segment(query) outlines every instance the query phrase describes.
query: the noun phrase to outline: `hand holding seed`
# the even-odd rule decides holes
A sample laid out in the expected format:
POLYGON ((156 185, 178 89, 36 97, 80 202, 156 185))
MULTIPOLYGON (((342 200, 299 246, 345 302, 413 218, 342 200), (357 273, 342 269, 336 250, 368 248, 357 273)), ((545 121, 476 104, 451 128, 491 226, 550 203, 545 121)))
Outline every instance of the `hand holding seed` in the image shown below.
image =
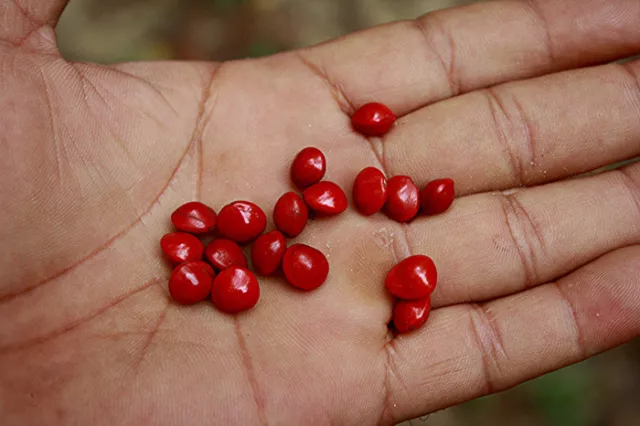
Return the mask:
POLYGON ((640 61, 622 61, 640 53, 639 3, 621 0, 553 0, 486 2, 367 30, 319 46, 266 58, 224 63, 132 63, 107 66, 66 61, 57 51, 53 27, 66 1, 17 0, 2 2, 1 70, 0 253, 0 417, 6 425, 340 424, 347 425, 392 424, 509 387, 629 341, 640 335, 640 162, 639 92, 640 61))

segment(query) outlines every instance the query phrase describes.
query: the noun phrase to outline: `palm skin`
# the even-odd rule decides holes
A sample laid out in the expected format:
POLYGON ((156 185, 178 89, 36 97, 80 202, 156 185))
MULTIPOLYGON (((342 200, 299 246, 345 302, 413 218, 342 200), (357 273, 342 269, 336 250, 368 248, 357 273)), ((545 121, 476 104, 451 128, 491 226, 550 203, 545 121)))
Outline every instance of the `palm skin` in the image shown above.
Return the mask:
POLYGON ((0 203, 0 319, 0 414, 7 424, 293 424, 389 424, 509 387, 637 337, 640 332, 640 171, 638 164, 600 176, 562 181, 580 173, 640 154, 639 64, 610 65, 534 78, 540 75, 628 56, 640 50, 637 2, 519 2, 478 5, 376 29, 312 49, 256 60, 218 64, 192 63, 142 63, 106 67, 65 62, 56 51, 52 27, 64 2, 2 1, 2 143, 0 203), (160 256, 158 239, 171 228, 167 217, 181 203, 196 199, 218 208, 235 199, 250 199, 270 212, 279 195, 291 189, 288 174, 289 161, 305 146, 319 146, 328 157, 328 177, 348 190, 357 171, 372 164, 390 174, 410 174, 420 186, 437 177, 454 177, 460 197, 447 214, 398 226, 381 215, 364 218, 351 209, 336 219, 313 221, 298 239, 326 252, 332 268, 323 288, 308 295, 294 290, 278 279, 261 279, 262 299, 252 311, 234 317, 218 313, 208 302, 187 308, 171 303, 165 286, 170 270, 160 256), (388 268, 411 252, 431 255, 439 267, 440 279, 429 324, 417 332, 395 338, 387 330, 392 304, 381 283, 388 268), (354 107, 372 99, 389 104, 402 117, 385 140, 367 140, 350 130, 348 115, 354 107), (515 36, 478 39, 477 34, 508 32, 517 20, 515 36), (585 18, 572 34, 561 31, 577 16, 585 18), (485 42, 483 59, 468 50, 485 42), (516 49, 526 61, 512 57, 516 49))

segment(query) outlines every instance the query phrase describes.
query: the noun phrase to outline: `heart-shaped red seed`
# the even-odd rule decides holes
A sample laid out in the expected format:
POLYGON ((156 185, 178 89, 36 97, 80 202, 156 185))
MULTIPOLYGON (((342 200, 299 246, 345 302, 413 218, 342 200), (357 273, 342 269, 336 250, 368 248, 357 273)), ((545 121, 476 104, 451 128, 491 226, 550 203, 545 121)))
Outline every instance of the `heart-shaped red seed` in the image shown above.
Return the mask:
POLYGON ((382 171, 374 167, 367 167, 358 174, 354 182, 353 192, 353 196, 356 207, 361 214, 368 216, 376 213, 381 210, 387 200, 387 181, 382 171))
POLYGON ((193 304, 204 300, 209 294, 215 274, 213 268, 205 262, 201 261, 194 261, 180 264, 174 269, 169 280, 169 291, 173 299, 180 304, 193 304))
POLYGON ((398 222, 408 222, 416 216, 420 207, 419 190, 409 176, 395 176, 387 181, 387 201, 384 208, 385 214, 390 218, 398 222))
POLYGON ((298 153, 293 162, 291 168, 291 177, 294 183, 301 189, 321 181, 324 176, 326 168, 326 160, 324 155, 319 149, 312 147, 307 147, 298 153))
POLYGON ((279 198, 274 207, 273 216, 274 223, 277 229, 287 236, 293 238, 297 236, 302 232, 306 225, 308 220, 309 211, 307 206, 299 195, 293 192, 287 192, 279 198))
POLYGON ((221 235, 238 243, 245 243, 254 239, 264 232, 266 227, 267 219, 265 214, 261 208, 255 204, 247 201, 235 201, 223 207, 218 216, 218 229, 221 235))
POLYGON ((396 330, 400 333, 406 333, 414 330, 422 326, 427 321, 431 308, 430 296, 425 298, 411 301, 401 300, 397 301, 393 311, 393 320, 396 330))
POLYGON ((421 192, 421 206, 423 214, 432 215, 441 214, 447 210, 452 204, 455 198, 454 183, 452 179, 447 178, 445 179, 440 179, 429 182, 421 192))
POLYGON ((212 299, 217 308, 224 312, 232 314, 247 310, 255 306, 258 301, 260 294, 260 289, 258 281, 254 274, 247 269, 235 266, 232 266, 219 273, 213 283, 211 294, 212 299))
POLYGON ((284 237, 280 231, 272 231, 259 237, 254 243, 251 250, 251 255, 253 266, 259 274, 267 276, 276 272, 281 264, 284 253, 286 249, 286 242, 284 237))
POLYGON ((373 102, 361 106, 351 117, 352 124, 355 130, 367 136, 380 136, 388 132, 394 124, 396 117, 394 113, 384 104, 373 102))
POLYGON ((247 262, 244 254, 240 246, 232 240, 220 238, 222 239, 215 239, 208 244, 205 250, 205 256, 207 260, 216 270, 221 271, 232 266, 247 267, 247 262))
POLYGON ((286 250, 282 262, 283 271, 288 282, 295 287, 307 291, 315 289, 322 285, 325 281, 329 272, 329 264, 324 254, 312 247, 302 244, 294 244, 286 250))
POLYGON ((327 181, 323 181, 313 185, 303 192, 303 198, 308 207, 315 212, 321 215, 328 216, 340 214, 346 210, 348 203, 346 195, 342 189, 335 183, 327 181))
POLYGON ((386 278, 385 283, 386 288, 395 296, 407 300, 414 300, 426 298, 432 293, 436 286, 437 280, 437 272, 436 267, 432 259, 424 255, 415 255, 405 259, 394 266, 389 272, 386 278))
POLYGON ((203 234, 208 233, 214 230, 216 226, 217 218, 215 211, 205 204, 198 202, 190 202, 181 206, 172 213, 171 220, 174 226, 179 230, 194 234, 203 234))
POLYGON ((179 264, 185 262, 202 260, 204 249, 203 243, 196 236, 183 232, 175 232, 164 235, 161 239, 161 247, 168 260, 174 264, 179 264))

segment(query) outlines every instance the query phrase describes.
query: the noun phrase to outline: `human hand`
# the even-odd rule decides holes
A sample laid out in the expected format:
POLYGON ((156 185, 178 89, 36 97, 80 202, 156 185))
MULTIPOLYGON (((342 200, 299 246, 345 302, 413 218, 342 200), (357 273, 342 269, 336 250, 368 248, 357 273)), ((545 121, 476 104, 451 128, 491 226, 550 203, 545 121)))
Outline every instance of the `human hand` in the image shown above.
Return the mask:
POLYGON ((528 379, 581 360, 640 335, 640 163, 593 177, 574 179, 580 173, 640 155, 640 62, 561 71, 620 59, 640 52, 640 3, 634 0, 548 0, 484 3, 376 28, 313 48, 257 60, 223 63, 135 63, 110 67, 66 62, 58 55, 52 27, 66 2, 59 0, 4 0, 1 5, 1 103, 0 271, 0 416, 6 425, 351 424, 390 424, 510 387, 528 379), (236 199, 251 199, 269 212, 280 194, 290 189, 287 166, 304 146, 319 146, 328 158, 328 177, 349 191, 357 171, 374 164, 390 175, 407 173, 420 185, 439 177, 453 177, 460 197, 446 214, 399 225, 379 214, 367 219, 351 209, 335 219, 313 221, 298 239, 325 251, 332 267, 327 283, 314 293, 302 294, 276 279, 261 279, 262 298, 254 309, 237 317, 221 314, 208 303, 186 308, 171 303, 165 286, 170 271, 159 252, 159 238, 170 229, 168 217, 179 204, 197 198, 217 209, 236 199), (395 262, 411 253, 426 253, 436 261, 440 277, 429 322, 417 332, 393 338, 387 330, 392 304, 383 287, 384 275, 395 262), (365 139, 350 129, 349 112, 369 100, 386 103, 401 117, 385 139, 365 139))

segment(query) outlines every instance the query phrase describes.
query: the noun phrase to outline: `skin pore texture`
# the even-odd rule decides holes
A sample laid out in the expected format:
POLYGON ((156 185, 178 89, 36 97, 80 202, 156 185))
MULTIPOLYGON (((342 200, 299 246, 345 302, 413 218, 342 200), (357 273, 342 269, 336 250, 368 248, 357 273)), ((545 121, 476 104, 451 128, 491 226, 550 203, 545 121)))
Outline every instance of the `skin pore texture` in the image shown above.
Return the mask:
POLYGON ((106 66, 64 61, 56 47, 54 27, 66 3, 60 0, 4 0, 0 1, 0 253, 0 417, 6 425, 169 425, 192 424, 337 425, 390 424, 505 389, 623 343, 640 335, 640 162, 596 176, 576 178, 579 174, 640 155, 640 62, 610 63, 640 53, 640 3, 635 0, 544 0, 488 2, 444 11, 363 31, 314 47, 261 59, 222 63, 134 63, 106 66), (317 146, 327 156, 327 177, 350 193, 354 177, 365 167, 376 166, 388 176, 407 175, 421 188, 432 179, 452 177, 459 197, 447 213, 398 225, 380 214, 364 218, 352 206, 333 220, 315 220, 294 241, 322 249, 332 267, 326 282, 312 294, 302 293, 276 278, 261 278, 261 300, 251 311, 236 316, 220 313, 207 302, 186 308, 171 303, 166 285, 170 272, 157 243, 171 228, 169 214, 186 201, 199 200, 218 209, 234 200, 251 200, 270 214, 278 196, 293 189, 289 175, 290 160, 305 146, 317 146), (428 254, 438 266, 439 280, 428 323, 416 332, 395 338, 387 331, 393 304, 382 282, 391 265, 412 254, 428 254), (352 130, 349 117, 357 107, 374 100, 388 105, 399 119, 384 138, 365 138, 352 130))

